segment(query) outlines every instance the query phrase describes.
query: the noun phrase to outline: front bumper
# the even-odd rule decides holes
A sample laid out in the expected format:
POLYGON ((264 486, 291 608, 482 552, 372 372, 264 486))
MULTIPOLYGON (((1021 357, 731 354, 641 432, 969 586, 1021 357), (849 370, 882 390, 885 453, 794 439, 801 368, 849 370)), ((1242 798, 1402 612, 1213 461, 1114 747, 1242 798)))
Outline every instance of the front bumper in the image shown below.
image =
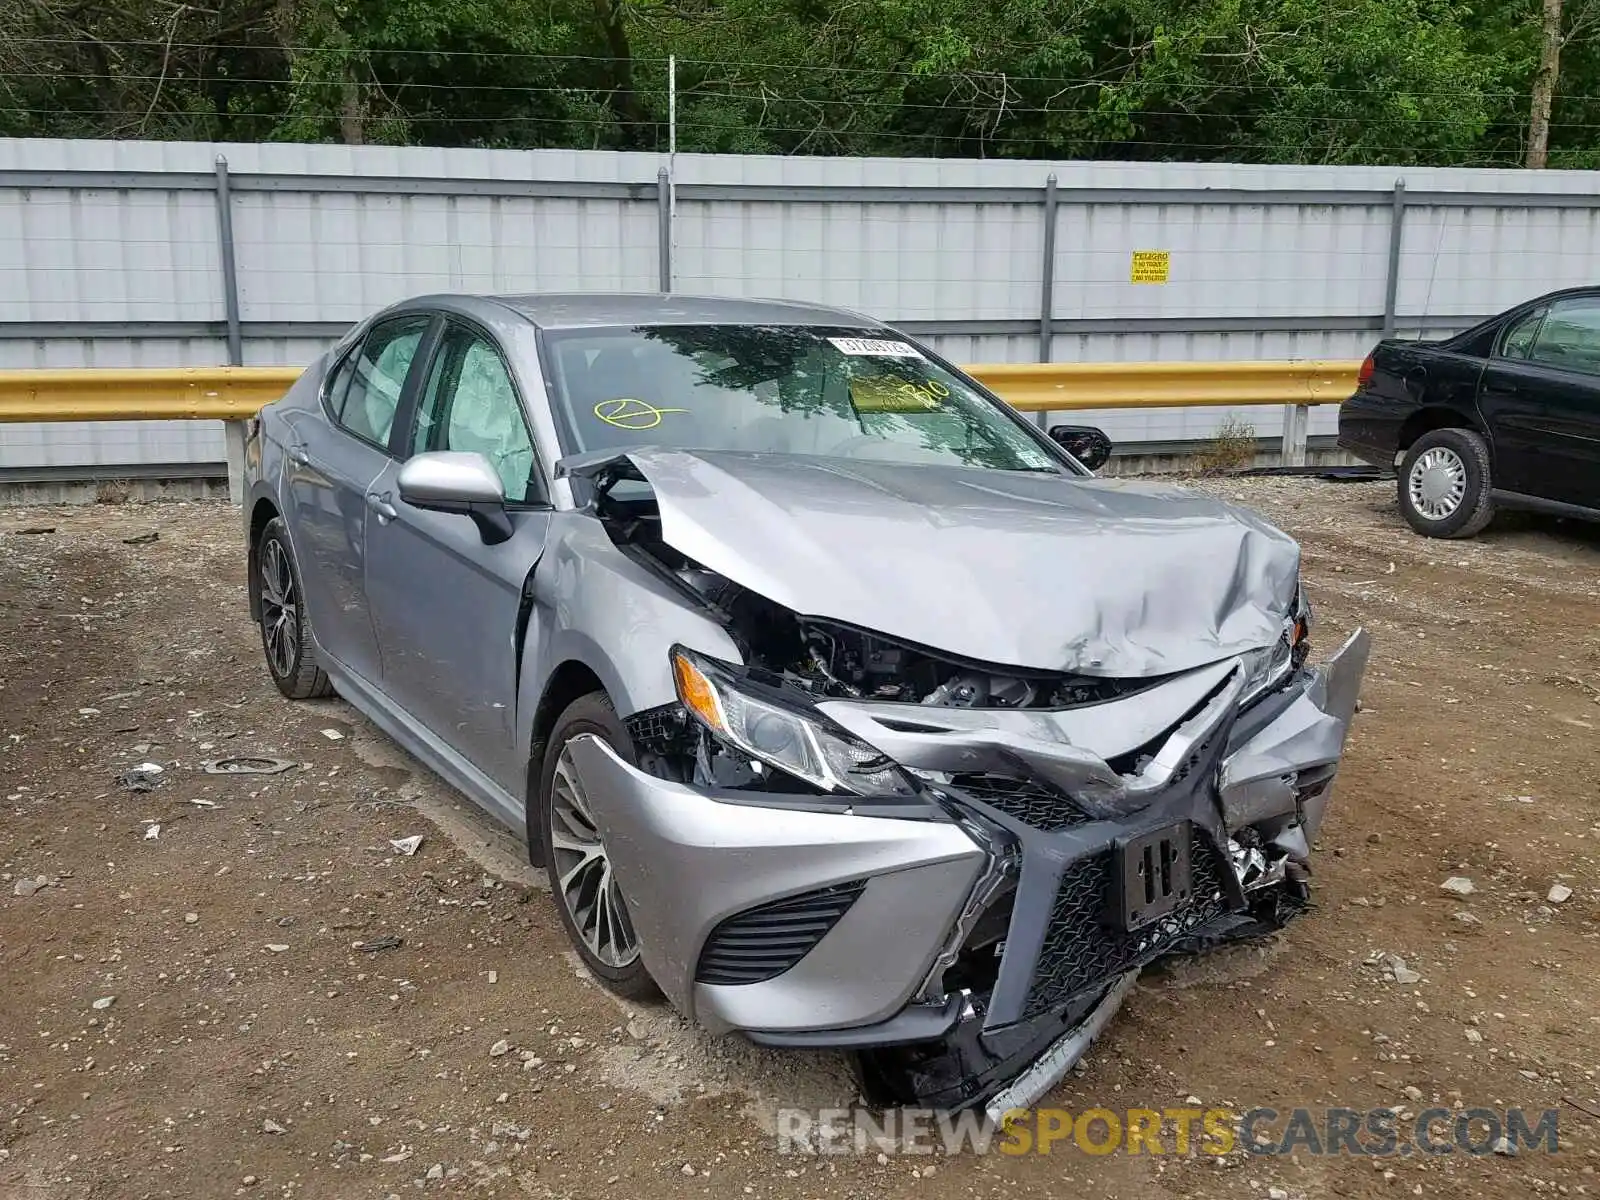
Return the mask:
POLYGON ((713 795, 632 768, 596 738, 579 739, 572 748, 640 937, 644 962, 671 1001, 713 1030, 737 1029, 766 1044, 865 1047, 943 1041, 955 1058, 925 1066, 920 1092, 953 1105, 987 1098, 1092 1018, 1103 1024, 1115 985, 1153 959, 1243 921, 1271 886, 1302 879, 1355 706, 1370 646, 1359 630, 1330 660, 1241 711, 1237 675, 1228 664, 1203 669, 1124 700, 1056 713, 826 703, 828 715, 918 774, 941 799, 916 820, 869 814, 788 795, 713 795), (1175 826, 1193 828, 1193 896, 1159 922, 1130 932, 1105 921, 1113 853, 1130 838, 1175 826), (1002 893, 1011 905, 992 988, 975 993, 942 985, 975 923, 1002 893), (707 966, 706 955, 796 933, 803 927, 821 934, 791 967, 755 982, 731 983, 707 966), (1027 787, 984 790, 974 780, 1022 780, 1027 787))
POLYGON ((985 863, 984 850, 953 821, 884 819, 791 807, 765 807, 748 794, 722 802, 690 787, 658 779, 623 762, 603 741, 584 736, 570 746, 635 924, 645 965, 665 994, 680 1010, 715 1031, 732 1028, 806 1031, 874 1024, 903 1008, 941 947, 985 863), (772 901, 862 882, 860 895, 797 965, 770 981, 728 985, 696 982, 703 949, 714 930, 728 918, 772 901))

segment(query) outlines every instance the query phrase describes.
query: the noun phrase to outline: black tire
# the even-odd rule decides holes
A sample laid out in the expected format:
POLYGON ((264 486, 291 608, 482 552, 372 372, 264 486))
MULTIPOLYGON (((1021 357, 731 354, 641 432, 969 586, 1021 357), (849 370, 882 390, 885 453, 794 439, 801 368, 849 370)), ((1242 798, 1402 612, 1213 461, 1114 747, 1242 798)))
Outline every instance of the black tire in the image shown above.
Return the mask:
POLYGON ((1407 451, 1398 474, 1398 503, 1405 520, 1418 533, 1435 538, 1469 538, 1482 531, 1494 517, 1491 458, 1487 444, 1476 431, 1460 428, 1442 428, 1423 434, 1407 451), (1417 466, 1429 453, 1443 465, 1435 469, 1447 473, 1460 467, 1463 491, 1448 511, 1440 511, 1448 501, 1435 498, 1433 512, 1426 511, 1429 505, 1423 474, 1429 468, 1417 466))
POLYGON ((333 685, 318 662, 309 612, 305 609, 303 584, 282 518, 274 518, 264 529, 256 547, 256 570, 261 592, 260 631, 264 657, 274 682, 283 695, 295 701, 332 696, 333 685))
POLYGON ((541 850, 555 906, 571 943, 595 978, 612 993, 630 1000, 650 1000, 661 995, 638 953, 638 940, 621 890, 611 881, 609 903, 602 903, 600 890, 610 878, 603 843, 591 821, 585 830, 578 809, 587 803, 580 782, 574 794, 572 776, 566 775, 557 786, 567 744, 578 735, 591 734, 608 743, 626 763, 636 763, 636 754, 628 734, 605 692, 595 691, 581 697, 568 706, 557 719, 543 755, 537 795, 537 811, 541 850), (556 848, 554 837, 559 812, 569 838, 592 835, 602 866, 576 878, 572 890, 563 889, 561 875, 580 855, 569 848, 556 848), (605 932, 632 939, 631 957, 624 958, 613 941, 611 957, 602 959, 590 937, 603 949, 605 932), (583 883, 594 883, 592 902, 581 915, 575 911, 592 892, 583 883), (591 930, 586 936, 580 921, 591 930))

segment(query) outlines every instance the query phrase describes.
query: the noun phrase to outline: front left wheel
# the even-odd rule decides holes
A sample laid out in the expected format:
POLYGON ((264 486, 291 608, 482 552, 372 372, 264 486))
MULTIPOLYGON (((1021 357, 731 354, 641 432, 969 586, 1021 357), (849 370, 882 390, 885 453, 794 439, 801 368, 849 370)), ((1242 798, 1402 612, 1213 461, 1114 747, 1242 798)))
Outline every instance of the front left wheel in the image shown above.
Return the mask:
POLYGON ((291 699, 311 699, 333 695, 332 683, 319 665, 301 580, 282 518, 275 518, 266 526, 257 544, 257 570, 260 588, 260 630, 265 658, 272 678, 282 694, 291 699))
POLYGON ((607 743, 625 762, 635 763, 635 752, 627 732, 605 693, 593 692, 572 702, 556 721, 544 755, 538 794, 538 812, 545 868, 560 918, 571 941, 588 969, 610 992, 633 1001, 656 998, 660 992, 641 960, 638 939, 586 790, 573 761, 570 745, 579 736, 592 735, 607 743))

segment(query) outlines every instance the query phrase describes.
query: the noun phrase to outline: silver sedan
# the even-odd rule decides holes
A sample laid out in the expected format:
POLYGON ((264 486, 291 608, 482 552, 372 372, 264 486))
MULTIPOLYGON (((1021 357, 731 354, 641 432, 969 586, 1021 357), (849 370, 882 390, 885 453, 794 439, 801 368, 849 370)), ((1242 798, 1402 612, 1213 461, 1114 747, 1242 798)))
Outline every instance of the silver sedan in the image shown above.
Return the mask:
POLYGON ((273 681, 291 699, 338 692, 456 787, 519 832, 549 875, 559 918, 594 977, 623 996, 664 996, 701 1024, 770 1045, 854 1050, 869 1094, 884 1102, 1001 1110, 1033 1102, 1084 1051, 1141 967, 1159 957, 1276 929, 1307 900, 1309 860, 1366 666, 1365 634, 1309 667, 1311 620, 1295 543, 1252 513, 1172 488, 1097 479, 1066 447, 1103 457, 1104 436, 1063 426, 1046 435, 916 340, 861 315, 788 302, 597 295, 417 298, 365 320, 259 417, 247 445, 250 600, 273 681))

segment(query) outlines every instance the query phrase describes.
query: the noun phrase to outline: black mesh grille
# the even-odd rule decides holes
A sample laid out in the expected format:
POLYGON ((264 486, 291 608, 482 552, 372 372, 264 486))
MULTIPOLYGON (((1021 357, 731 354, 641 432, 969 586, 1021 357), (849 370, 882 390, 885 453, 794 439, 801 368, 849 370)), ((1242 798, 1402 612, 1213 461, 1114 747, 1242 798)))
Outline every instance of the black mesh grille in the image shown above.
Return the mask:
POLYGON ((987 773, 983 774, 960 774, 952 776, 951 785, 1036 829, 1055 830, 1087 822, 1090 818, 1073 805, 1066 795, 1043 783, 1033 780, 987 773))
POLYGON ((1151 926, 1132 933, 1108 925, 1106 919, 1116 882, 1112 854, 1106 853, 1071 863, 1064 873, 1023 1015, 1033 1017, 1059 1006, 1090 987, 1101 986, 1124 971, 1152 960, 1182 937, 1225 912, 1220 871, 1223 867, 1214 850, 1197 837, 1193 844, 1192 878, 1194 899, 1151 926))
POLYGON ((696 974, 696 981, 709 984, 748 984, 774 978, 797 964, 833 927, 865 889, 864 880, 809 892, 746 910, 718 924, 702 950, 696 974))
POLYGON ((687 714, 681 705, 676 702, 639 712, 625 719, 624 723, 633 745, 642 753, 664 754, 682 750, 686 744, 692 745, 692 736, 689 731, 687 714))

